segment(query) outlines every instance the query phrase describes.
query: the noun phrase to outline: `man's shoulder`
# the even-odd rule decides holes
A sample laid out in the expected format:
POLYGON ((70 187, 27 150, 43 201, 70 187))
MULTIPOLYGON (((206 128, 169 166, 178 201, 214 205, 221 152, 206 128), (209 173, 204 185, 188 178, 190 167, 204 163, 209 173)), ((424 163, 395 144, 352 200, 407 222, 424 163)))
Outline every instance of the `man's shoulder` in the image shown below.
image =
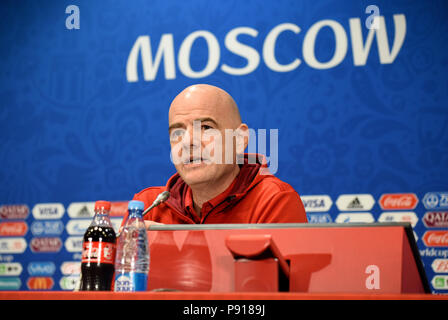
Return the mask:
POLYGON ((264 176, 255 187, 259 191, 264 193, 265 194, 272 194, 272 195, 283 192, 293 192, 297 193, 295 189, 289 184, 283 181, 277 177, 271 174, 264 176))
POLYGON ((134 195, 134 200, 142 200, 142 201, 154 199, 158 196, 157 195, 164 191, 166 187, 164 186, 153 186, 144 189, 134 195))

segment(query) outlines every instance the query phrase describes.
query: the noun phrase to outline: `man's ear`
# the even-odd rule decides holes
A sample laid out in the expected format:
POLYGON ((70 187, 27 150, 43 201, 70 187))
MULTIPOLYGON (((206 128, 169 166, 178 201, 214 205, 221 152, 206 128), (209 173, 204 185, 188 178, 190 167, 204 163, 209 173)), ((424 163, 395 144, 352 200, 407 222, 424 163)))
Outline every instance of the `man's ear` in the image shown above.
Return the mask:
POLYGON ((236 130, 236 136, 235 134, 236 140, 236 144, 235 142, 236 150, 236 154, 243 154, 245 149, 247 148, 249 141, 249 130, 248 126, 244 123, 242 123, 236 130))

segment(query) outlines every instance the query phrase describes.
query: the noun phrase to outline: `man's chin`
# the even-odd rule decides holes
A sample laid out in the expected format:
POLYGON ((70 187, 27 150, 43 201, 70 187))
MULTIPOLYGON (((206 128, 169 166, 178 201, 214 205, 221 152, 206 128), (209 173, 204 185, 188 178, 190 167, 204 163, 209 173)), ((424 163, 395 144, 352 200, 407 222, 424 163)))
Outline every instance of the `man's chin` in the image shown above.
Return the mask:
POLYGON ((185 182, 186 183, 191 186, 206 183, 210 180, 210 173, 208 172, 203 172, 207 170, 204 165, 200 165, 198 166, 191 166, 186 168, 184 167, 180 173, 180 174, 182 178, 185 182))

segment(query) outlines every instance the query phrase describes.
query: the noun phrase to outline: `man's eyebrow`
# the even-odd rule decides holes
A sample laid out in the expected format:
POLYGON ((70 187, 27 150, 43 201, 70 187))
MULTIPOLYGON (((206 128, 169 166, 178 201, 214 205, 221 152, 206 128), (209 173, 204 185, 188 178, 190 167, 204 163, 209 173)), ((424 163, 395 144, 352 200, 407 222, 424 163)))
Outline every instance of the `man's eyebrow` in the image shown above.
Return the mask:
POLYGON ((180 123, 175 123, 171 125, 170 125, 168 129, 169 131, 169 132, 173 129, 177 128, 181 128, 184 126, 180 123))
MULTIPOLYGON (((216 121, 213 118, 209 117, 205 117, 203 118, 199 118, 194 120, 194 121, 207 122, 211 122, 216 126, 218 127, 218 125, 216 121)), ((173 129, 178 128, 182 128, 185 126, 181 123, 175 123, 173 124, 168 127, 169 132, 173 129)))
POLYGON ((208 117, 203 118, 195 119, 194 121, 208 122, 212 122, 215 126, 218 126, 217 122, 212 118, 208 117))

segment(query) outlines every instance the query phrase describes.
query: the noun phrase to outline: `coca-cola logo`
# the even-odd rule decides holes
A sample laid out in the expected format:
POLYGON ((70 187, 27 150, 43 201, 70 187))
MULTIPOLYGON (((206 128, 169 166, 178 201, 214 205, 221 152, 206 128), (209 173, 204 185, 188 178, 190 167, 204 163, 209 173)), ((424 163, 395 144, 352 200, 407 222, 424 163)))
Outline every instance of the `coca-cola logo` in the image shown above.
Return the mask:
POLYGON ((23 236, 27 233, 28 227, 26 223, 24 222, 4 222, 0 223, 0 236, 23 236))
POLYGON ((62 246, 62 242, 60 238, 56 237, 45 237, 43 238, 33 238, 31 241, 30 246, 32 251, 35 252, 59 252, 62 246))
POLYGON ((383 210, 408 210, 413 209, 417 206, 418 200, 417 196, 412 193, 407 193, 405 194, 383 194, 380 199, 379 204, 383 210))
POLYGON ((428 231, 424 234, 423 239, 423 241, 427 247, 443 247, 448 246, 448 231, 428 231))
POLYGON ((426 227, 435 228, 448 228, 448 211, 443 211, 445 212, 426 212, 426 213, 423 218, 423 221, 426 227))
POLYGON ((0 206, 0 217, 3 219, 26 219, 29 213, 29 209, 27 205, 4 205, 0 206))

